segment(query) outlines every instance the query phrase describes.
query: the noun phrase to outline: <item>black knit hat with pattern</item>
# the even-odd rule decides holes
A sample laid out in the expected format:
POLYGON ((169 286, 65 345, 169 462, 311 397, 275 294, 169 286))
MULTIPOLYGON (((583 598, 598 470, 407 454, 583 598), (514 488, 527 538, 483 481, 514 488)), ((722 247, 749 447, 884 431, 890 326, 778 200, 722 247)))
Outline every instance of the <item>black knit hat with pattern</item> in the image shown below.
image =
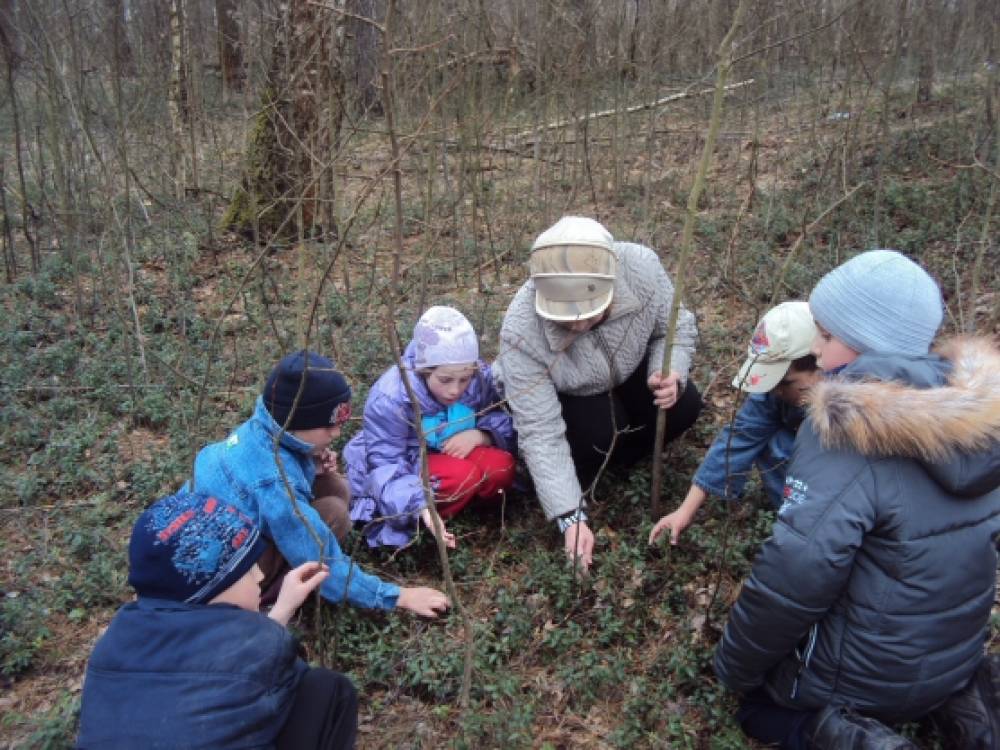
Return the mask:
POLYGON ((182 491, 161 499, 141 514, 133 529, 129 547, 129 582, 140 596, 197 604, 207 603, 238 581, 266 551, 267 544, 254 520, 234 505, 203 493, 182 491))
POLYGON ((334 425, 334 416, 338 405, 351 400, 351 389, 342 374, 335 369, 331 360, 313 352, 302 350, 285 356, 274 368, 267 379, 262 395, 265 406, 276 422, 290 430, 305 430, 334 425), (289 420, 293 405, 296 409, 289 420))

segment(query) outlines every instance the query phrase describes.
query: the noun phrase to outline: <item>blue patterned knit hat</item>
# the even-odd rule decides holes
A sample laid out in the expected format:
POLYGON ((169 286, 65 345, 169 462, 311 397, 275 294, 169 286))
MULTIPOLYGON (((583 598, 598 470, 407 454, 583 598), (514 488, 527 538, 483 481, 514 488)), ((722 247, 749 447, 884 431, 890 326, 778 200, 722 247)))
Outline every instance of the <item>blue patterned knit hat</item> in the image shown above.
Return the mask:
POLYGON ((233 505, 225 503, 206 494, 182 490, 176 494, 159 500, 141 515, 134 526, 129 548, 129 584, 142 596, 196 604, 206 603, 238 581, 266 551, 267 544, 253 520, 233 505))
POLYGON ((938 285, 922 267, 902 254, 892 250, 878 249, 859 254, 828 273, 817 284, 809 298, 810 310, 819 325, 856 352, 863 353, 871 351, 889 354, 922 355, 927 353, 943 318, 943 302, 938 285))

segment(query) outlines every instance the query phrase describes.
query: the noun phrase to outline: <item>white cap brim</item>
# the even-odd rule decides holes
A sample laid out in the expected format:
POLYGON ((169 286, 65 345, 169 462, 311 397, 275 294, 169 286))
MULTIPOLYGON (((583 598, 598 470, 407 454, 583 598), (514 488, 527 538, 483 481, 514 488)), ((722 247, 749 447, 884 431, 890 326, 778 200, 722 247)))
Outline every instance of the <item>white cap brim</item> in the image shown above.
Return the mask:
POLYGON ((594 299, 574 301, 558 301, 547 299, 536 289, 536 301, 535 305, 537 314, 543 318, 557 322, 572 322, 589 319, 603 313, 611 304, 614 291, 612 287, 606 294, 594 299))
POLYGON ((768 362, 763 361, 754 355, 747 358, 733 382, 732 386, 749 393, 765 393, 777 386, 784 377, 791 365, 792 360, 783 360, 768 362))

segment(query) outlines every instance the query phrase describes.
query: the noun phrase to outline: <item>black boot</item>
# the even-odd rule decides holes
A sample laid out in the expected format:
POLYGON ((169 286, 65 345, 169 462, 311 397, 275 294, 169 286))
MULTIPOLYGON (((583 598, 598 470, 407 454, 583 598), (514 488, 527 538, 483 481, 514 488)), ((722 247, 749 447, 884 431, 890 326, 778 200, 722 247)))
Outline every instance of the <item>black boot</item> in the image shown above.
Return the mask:
POLYGON ((954 694, 938 709, 932 714, 932 719, 946 741, 947 747, 957 750, 995 750, 1000 747, 1000 657, 994 655, 986 657, 965 688, 954 694))
POLYGON ((806 735, 809 746, 815 750, 918 750, 917 746, 885 725, 873 718, 863 716, 843 707, 828 706, 819 712, 809 723, 806 730, 806 735))

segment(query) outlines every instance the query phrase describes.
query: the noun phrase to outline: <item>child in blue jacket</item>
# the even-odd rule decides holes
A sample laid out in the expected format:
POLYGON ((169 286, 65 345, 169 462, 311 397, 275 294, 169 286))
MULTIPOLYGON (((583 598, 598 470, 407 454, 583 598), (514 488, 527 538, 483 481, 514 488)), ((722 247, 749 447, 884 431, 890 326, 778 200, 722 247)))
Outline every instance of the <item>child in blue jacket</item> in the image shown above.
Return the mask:
POLYGON ((323 560, 331 570, 320 591, 324 598, 334 602, 346 600, 357 607, 386 609, 401 608, 431 618, 449 608, 449 600, 440 590, 424 587, 398 587, 362 570, 342 551, 333 527, 344 535, 349 529, 346 481, 336 470, 336 456, 328 447, 350 415, 350 387, 329 359, 305 350, 285 356, 271 372, 251 418, 222 441, 204 447, 196 457, 191 488, 230 499, 256 520, 264 537, 272 541, 276 554, 261 565, 270 581, 289 566, 297 566, 308 560, 323 560), (328 502, 325 520, 316 505, 328 502), (323 483, 332 490, 316 490, 323 483), (324 492, 342 493, 321 497, 324 492))
POLYGON ((668 528, 671 533, 671 544, 676 544, 680 535, 691 523, 695 514, 710 494, 728 499, 739 498, 755 464, 758 469, 766 492, 775 509, 782 504, 786 468, 799 426, 805 417, 804 406, 808 392, 821 376, 814 357, 810 352, 816 329, 807 302, 792 301, 780 304, 766 313, 757 325, 748 349, 748 357, 732 385, 748 393, 733 423, 720 430, 697 471, 684 501, 674 512, 662 517, 651 531, 649 542, 654 543, 668 528))
POLYGON ((121 608, 91 653, 83 690, 78 747, 90 750, 149 748, 353 748, 357 717, 357 697, 353 686, 345 676, 322 668, 310 668, 298 657, 296 641, 284 626, 308 595, 328 578, 328 568, 315 561, 302 564, 285 577, 276 603, 267 617, 259 612, 262 574, 257 562, 268 547, 256 523, 234 505, 205 494, 183 491, 153 504, 136 521, 129 546, 129 582, 138 594, 137 600, 121 608))

